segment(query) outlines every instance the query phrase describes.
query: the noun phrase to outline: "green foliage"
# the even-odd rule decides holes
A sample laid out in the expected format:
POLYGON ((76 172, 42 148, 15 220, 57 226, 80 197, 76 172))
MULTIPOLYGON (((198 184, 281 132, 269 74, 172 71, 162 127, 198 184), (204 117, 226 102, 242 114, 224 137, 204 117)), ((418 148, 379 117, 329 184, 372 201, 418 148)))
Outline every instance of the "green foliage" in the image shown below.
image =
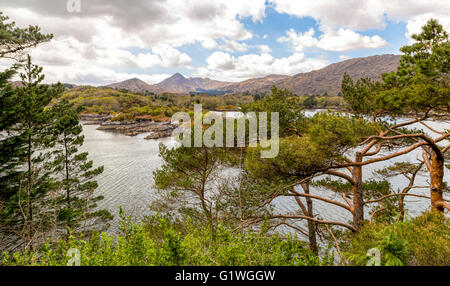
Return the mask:
POLYGON ((153 203, 152 208, 160 212, 176 213, 195 218, 198 223, 208 224, 211 229, 214 229, 217 223, 217 201, 221 198, 216 189, 215 184, 220 174, 228 163, 227 154, 224 149, 203 147, 199 148, 192 148, 182 146, 170 149, 161 143, 159 155, 163 161, 162 167, 153 173, 156 187, 158 191, 159 199, 153 203))
POLYGON ((356 147, 362 140, 365 137, 376 134, 376 131, 373 126, 363 119, 345 115, 322 112, 316 114, 310 119, 308 121, 308 127, 306 128, 306 132, 312 143, 316 144, 317 148, 329 158, 339 158, 344 153, 350 149, 356 147))
POLYGON ((5 238, 15 247, 34 248, 42 243, 42 237, 48 237, 48 233, 53 232, 58 236, 62 230, 71 229, 78 232, 81 220, 92 222, 111 220, 111 215, 103 210, 88 211, 97 207, 96 202, 103 198, 91 196, 98 184, 91 179, 101 173, 103 168, 92 168, 93 162, 87 160, 87 153, 78 153, 78 147, 83 144, 82 128, 78 117, 79 109, 75 109, 67 100, 58 100, 65 88, 60 84, 50 86, 42 84, 44 77, 41 67, 32 64, 30 55, 26 62, 20 66, 23 71, 20 75, 22 82, 21 87, 14 89, 4 82, 14 73, 15 69, 9 70, 2 74, 0 91, 2 103, 1 115, 5 118, 1 129, 4 133, 0 145, 3 152, 1 174, 2 178, 0 198, 0 213, 1 239, 5 238))
MULTIPOLYGON (((0 212, 4 209, 3 202, 7 201, 10 196, 14 193, 14 186, 18 179, 20 172, 16 169, 20 164, 21 151, 20 146, 23 144, 24 136, 1 136, 0 139, 0 212)), ((18 114, 14 112, 15 107, 16 91, 9 82, 12 76, 16 73, 16 69, 13 68, 0 73, 0 132, 6 132, 6 130, 12 127, 18 120, 18 114)))
POLYGON ((255 148, 249 148, 247 152, 245 164, 247 171, 249 171, 252 176, 262 178, 269 180, 274 179, 283 179, 287 180, 291 179, 296 180, 307 177, 313 174, 326 166, 325 158, 316 145, 307 137, 292 137, 280 138, 279 145, 279 155, 275 158, 261 158, 261 147, 255 148))
POLYGON ((351 239, 351 244, 347 250, 347 256, 354 265, 366 265, 370 257, 366 256, 368 249, 377 248, 381 251, 381 261, 382 265, 422 265, 448 266, 450 261, 450 234, 449 221, 444 214, 436 212, 428 212, 409 221, 401 222, 397 222, 392 224, 380 223, 366 224, 362 230, 351 239))
POLYGON ((310 109, 317 107, 318 103, 318 102, 315 96, 307 96, 302 103, 302 104, 305 108, 310 109))
POLYGON ((6 226, 6 233, 25 237, 30 241, 35 233, 39 233, 44 229, 48 227, 48 223, 52 216, 50 209, 42 207, 47 203, 46 194, 56 186, 49 170, 43 168, 49 160, 50 154, 47 150, 53 146, 53 135, 49 127, 51 115, 47 108, 51 101, 60 89, 59 85, 54 87, 40 84, 44 78, 41 68, 32 64, 30 55, 27 60, 21 67, 23 71, 20 75, 22 82, 22 87, 17 89, 10 99, 15 105, 2 107, 4 113, 15 113, 14 122, 7 128, 8 134, 6 141, 16 143, 8 150, 11 162, 16 162, 9 171, 15 173, 15 180, 11 181, 7 192, 5 195, 6 207, 0 210, 1 223, 6 226))
POLYGON ((58 192, 55 200, 58 213, 57 215, 59 227, 64 230, 67 229, 69 236, 71 231, 80 231, 87 232, 99 226, 101 231, 105 225, 107 220, 111 219, 111 215, 105 210, 101 211, 95 210, 97 206, 96 202, 103 199, 102 197, 95 197, 94 192, 98 185, 94 178, 103 172, 103 167, 93 168, 93 162, 88 160, 88 152, 80 153, 77 149, 82 146, 85 138, 82 134, 82 126, 79 120, 79 114, 80 108, 75 108, 67 99, 63 99, 52 106, 51 110, 53 119, 52 130, 55 135, 55 145, 52 152, 52 157, 53 161, 48 164, 47 168, 52 170, 61 179, 58 183, 58 192), (91 229, 81 226, 86 224, 88 221, 92 222, 96 220, 96 224, 88 223, 91 229))
POLYGON ((167 121, 175 112, 193 110, 194 104, 202 104, 204 110, 219 110, 223 108, 231 110, 236 110, 240 104, 245 104, 251 102, 252 98, 248 96, 231 95, 223 96, 195 95, 174 95, 170 94, 150 95, 146 93, 124 90, 119 90, 103 87, 80 86, 69 90, 64 93, 64 98, 66 98, 77 107, 83 107, 83 113, 112 114, 122 113, 120 116, 115 118, 116 121, 129 120, 135 120, 140 116, 148 116, 156 121, 167 121))
POLYGON ((349 75, 346 72, 343 77, 342 84, 341 88, 343 96, 345 100, 348 104, 353 112, 358 115, 365 114, 369 114, 374 111, 373 106, 372 100, 374 97, 375 90, 377 86, 370 78, 365 78, 359 79, 355 84, 349 75))
POLYGON ((448 34, 436 20, 430 19, 419 34, 413 35, 414 43, 401 48, 403 55, 400 60, 400 65, 396 71, 383 75, 382 82, 376 83, 367 78, 361 79, 354 83, 348 75, 344 76, 342 84, 342 92, 352 111, 358 114, 370 114, 375 113, 380 114, 403 115, 411 112, 422 113, 432 110, 439 112, 449 112, 450 92, 449 70, 450 46, 448 34))
POLYGON ((296 130, 300 132, 303 130, 305 117, 302 111, 303 107, 299 103, 299 98, 295 96, 289 91, 286 89, 282 90, 275 87, 272 87, 270 94, 261 99, 247 105, 243 106, 242 111, 245 112, 268 112, 268 120, 270 123, 270 113, 275 112, 279 112, 280 135, 282 137, 294 134, 296 130))
POLYGON ((9 18, 0 11, 0 58, 8 57, 12 58, 19 57, 23 51, 29 48, 34 47, 43 42, 47 42, 53 38, 53 35, 45 35, 40 33, 40 28, 36 26, 30 26, 24 29, 16 27, 15 22, 8 22, 9 18))
POLYGON ((85 241, 72 236, 67 240, 61 240, 55 243, 47 242, 40 250, 11 253, 4 253, 0 258, 0 265, 9 266, 20 265, 65 266, 69 261, 67 250, 74 248, 80 250, 82 266, 220 266, 299 266, 332 265, 333 261, 330 255, 325 255, 323 259, 319 258, 304 247, 303 243, 293 237, 282 238, 278 235, 270 235, 264 230, 259 231, 235 232, 222 225, 218 225, 215 241, 211 240, 212 233, 208 227, 197 228, 189 224, 187 235, 173 229, 167 220, 160 218, 155 219, 158 223, 149 228, 142 224, 135 224, 121 212, 120 234, 114 237, 105 233, 93 235, 89 240, 85 241), (154 233, 161 234, 155 238, 154 233))

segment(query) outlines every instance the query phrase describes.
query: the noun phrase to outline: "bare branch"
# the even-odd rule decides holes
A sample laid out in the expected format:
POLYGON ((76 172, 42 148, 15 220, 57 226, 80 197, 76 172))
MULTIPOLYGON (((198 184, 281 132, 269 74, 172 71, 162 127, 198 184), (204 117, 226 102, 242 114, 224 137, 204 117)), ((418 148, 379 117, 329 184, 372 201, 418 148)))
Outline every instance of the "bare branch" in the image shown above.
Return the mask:
POLYGON ((296 192, 295 194, 289 194, 285 196, 294 196, 307 197, 323 201, 331 204, 336 205, 348 210, 349 212, 353 213, 353 208, 350 207, 340 202, 335 201, 330 199, 315 195, 309 194, 304 194, 296 192))

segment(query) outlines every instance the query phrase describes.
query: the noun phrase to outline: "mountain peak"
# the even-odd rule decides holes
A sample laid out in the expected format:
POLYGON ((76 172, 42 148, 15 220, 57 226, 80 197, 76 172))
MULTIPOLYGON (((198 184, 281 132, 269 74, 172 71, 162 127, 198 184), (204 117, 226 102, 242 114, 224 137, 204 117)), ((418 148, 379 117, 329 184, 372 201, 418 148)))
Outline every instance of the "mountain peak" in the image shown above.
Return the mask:
POLYGON ((145 83, 144 81, 140 79, 135 77, 136 78, 132 78, 124 81, 121 83, 129 83, 134 82, 145 83))
POLYGON ((117 83, 112 84, 105 86, 107 87, 115 89, 124 89, 136 91, 149 91, 155 93, 159 91, 153 86, 148 84, 142 80, 137 78, 133 78, 117 83))
POLYGON ((180 73, 176 73, 170 78, 175 79, 187 79, 180 73))

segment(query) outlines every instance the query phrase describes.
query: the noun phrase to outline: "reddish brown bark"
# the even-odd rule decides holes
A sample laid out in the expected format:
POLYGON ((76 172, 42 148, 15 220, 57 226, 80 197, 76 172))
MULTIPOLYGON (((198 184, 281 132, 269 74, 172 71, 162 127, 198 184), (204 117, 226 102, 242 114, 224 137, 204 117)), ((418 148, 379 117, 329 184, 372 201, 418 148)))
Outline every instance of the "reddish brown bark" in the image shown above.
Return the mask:
POLYGON ((436 154, 436 152, 432 152, 431 159, 430 182, 430 189, 431 205, 433 210, 437 210, 443 213, 444 209, 442 202, 444 202, 443 193, 443 187, 444 165, 444 159, 442 154, 436 154))

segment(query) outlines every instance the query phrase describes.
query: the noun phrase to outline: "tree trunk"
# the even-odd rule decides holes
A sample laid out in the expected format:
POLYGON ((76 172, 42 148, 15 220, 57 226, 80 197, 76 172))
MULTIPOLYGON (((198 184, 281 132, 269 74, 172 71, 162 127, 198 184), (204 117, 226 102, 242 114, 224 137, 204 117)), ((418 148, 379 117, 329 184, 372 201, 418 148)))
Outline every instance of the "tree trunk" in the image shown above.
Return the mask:
POLYGON ((436 210, 442 212, 445 210, 441 203, 444 201, 443 196, 443 187, 444 165, 444 159, 442 155, 432 152, 431 163, 430 182, 431 180, 430 189, 431 205, 433 210, 436 210))
MULTIPOLYGON (((307 221, 308 227, 309 241, 310 249, 313 253, 318 254, 317 238, 316 237, 317 226, 315 222, 309 220, 307 221)), ((307 205, 308 216, 313 217, 314 217, 313 210, 313 202, 311 198, 307 197, 306 199, 307 205)), ((302 186, 304 190, 305 194, 310 194, 309 185, 310 184, 304 184, 302 186)))
POLYGON ((399 216, 399 221, 403 222, 404 220, 405 211, 404 208, 404 196, 399 196, 398 208, 399 216))
MULTIPOLYGON (((27 232, 28 241, 30 244, 30 249, 33 250, 32 238, 33 236, 33 219, 32 200, 31 196, 32 196, 32 155, 31 153, 32 149, 32 142, 31 133, 29 133, 28 136, 28 148, 27 152, 28 168, 27 176, 28 181, 27 192, 27 197, 28 219, 28 228, 27 232)), ((26 223, 26 219, 25 222, 23 223, 26 223)), ((28 129, 31 130, 31 128, 28 129)))
MULTIPOLYGON (((64 148, 65 162, 64 162, 66 174, 65 173, 65 177, 66 183, 65 181, 66 191, 66 205, 68 209, 71 209, 70 185, 69 179, 70 179, 69 169, 68 150, 67 142, 65 138, 64 141, 64 148)), ((71 227, 72 227, 71 223, 71 219, 68 215, 66 222, 67 223, 66 228, 67 234, 66 232, 67 237, 67 241, 68 240, 71 234, 71 227)), ((64 137, 66 138, 66 135, 64 131, 64 137)))
MULTIPOLYGON (((352 187, 353 195, 353 203, 354 207, 353 220, 353 225, 358 232, 360 230, 364 222, 364 204, 362 184, 362 166, 354 166, 352 170, 352 177, 355 183, 352 187)), ((355 158, 355 163, 361 163, 363 158, 361 153, 357 151, 355 158)))

